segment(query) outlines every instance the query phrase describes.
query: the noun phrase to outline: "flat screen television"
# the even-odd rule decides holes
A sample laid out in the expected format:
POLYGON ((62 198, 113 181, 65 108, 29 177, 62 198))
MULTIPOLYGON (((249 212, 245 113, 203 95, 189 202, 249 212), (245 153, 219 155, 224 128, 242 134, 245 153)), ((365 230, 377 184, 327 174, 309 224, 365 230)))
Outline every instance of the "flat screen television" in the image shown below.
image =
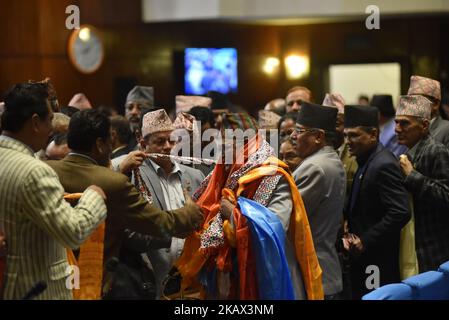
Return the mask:
POLYGON ((184 52, 184 61, 185 71, 184 75, 185 91, 186 94, 201 95, 205 94, 209 91, 217 91, 225 94, 237 92, 238 87, 237 52, 236 48, 186 48, 184 52))

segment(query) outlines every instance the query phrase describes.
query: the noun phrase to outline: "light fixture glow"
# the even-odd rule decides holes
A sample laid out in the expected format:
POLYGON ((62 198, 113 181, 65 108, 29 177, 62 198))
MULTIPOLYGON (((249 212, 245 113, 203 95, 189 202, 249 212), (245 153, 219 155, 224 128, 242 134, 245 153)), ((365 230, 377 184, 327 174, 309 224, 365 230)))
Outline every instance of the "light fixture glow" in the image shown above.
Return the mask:
POLYGON ((304 56, 296 55, 290 55, 285 58, 285 64, 287 76, 290 79, 298 79, 304 76, 308 73, 309 69, 309 61, 308 57, 304 56))
POLYGON ((83 41, 86 42, 90 40, 90 29, 88 27, 84 27, 80 30, 79 34, 79 38, 83 41))
POLYGON ((270 75, 276 72, 277 68, 279 67, 280 63, 279 59, 274 57, 270 57, 266 59, 262 69, 266 74, 270 75))

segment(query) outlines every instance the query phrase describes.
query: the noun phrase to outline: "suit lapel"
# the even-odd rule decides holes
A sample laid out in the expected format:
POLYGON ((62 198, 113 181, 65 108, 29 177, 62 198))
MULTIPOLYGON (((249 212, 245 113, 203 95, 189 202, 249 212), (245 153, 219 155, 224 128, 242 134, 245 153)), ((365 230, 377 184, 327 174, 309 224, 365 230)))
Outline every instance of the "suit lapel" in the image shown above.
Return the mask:
POLYGON ((378 154, 384 150, 380 143, 379 144, 376 149, 371 155, 366 162, 362 167, 359 167, 360 170, 357 171, 355 176, 354 176, 351 195, 350 201, 348 203, 348 207, 347 212, 351 215, 352 215, 352 211, 357 201, 358 197, 359 194, 362 189, 365 176, 367 170, 368 170, 370 163, 378 154), (358 180, 360 181, 355 181, 358 180))
POLYGON ((167 211, 167 207, 163 196, 163 192, 161 187, 160 180, 154 168, 147 159, 139 169, 141 173, 144 182, 150 190, 152 194, 153 198, 157 200, 160 208, 167 211))
POLYGON ((438 127, 440 122, 440 118, 441 117, 437 116, 430 126, 429 129, 432 133, 433 131, 435 136, 437 132, 435 131, 438 127))
POLYGON ((181 182, 183 191, 184 191, 191 196, 193 192, 192 180, 189 173, 186 171, 183 165, 179 165, 181 174, 181 182))

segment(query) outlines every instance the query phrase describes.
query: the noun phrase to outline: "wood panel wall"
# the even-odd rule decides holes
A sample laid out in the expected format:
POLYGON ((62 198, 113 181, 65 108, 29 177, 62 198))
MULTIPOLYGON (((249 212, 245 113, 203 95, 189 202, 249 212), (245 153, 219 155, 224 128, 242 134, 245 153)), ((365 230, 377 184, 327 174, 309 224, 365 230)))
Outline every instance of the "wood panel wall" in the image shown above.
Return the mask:
POLYGON ((402 66, 402 89, 406 90, 410 74, 417 73, 440 79, 446 87, 449 62, 447 38, 449 31, 449 19, 445 16, 394 18, 381 20, 381 30, 366 31, 363 21, 314 25, 282 26, 205 21, 147 24, 141 22, 140 0, 0 0, 0 91, 3 92, 13 84, 31 79, 37 80, 49 76, 54 80, 61 104, 66 104, 75 93, 84 92, 94 105, 109 105, 121 110, 124 97, 123 86, 134 83, 155 86, 155 104, 168 108, 174 107, 174 95, 182 93, 182 71, 176 59, 185 47, 237 47, 239 56, 239 92, 231 97, 232 101, 253 113, 271 99, 284 96, 289 87, 300 84, 310 87, 319 101, 327 89, 326 74, 328 65, 334 63, 375 62, 398 61, 402 66), (81 12, 81 23, 94 24, 102 33, 106 48, 105 62, 100 70, 92 75, 82 75, 71 66, 66 51, 67 42, 71 32, 65 28, 66 13, 65 8, 71 4, 79 5, 81 12), (282 72, 271 78, 263 73, 261 67, 264 59, 269 56, 283 57, 287 53, 300 51, 310 54, 311 70, 309 77, 298 81, 288 81, 282 72))

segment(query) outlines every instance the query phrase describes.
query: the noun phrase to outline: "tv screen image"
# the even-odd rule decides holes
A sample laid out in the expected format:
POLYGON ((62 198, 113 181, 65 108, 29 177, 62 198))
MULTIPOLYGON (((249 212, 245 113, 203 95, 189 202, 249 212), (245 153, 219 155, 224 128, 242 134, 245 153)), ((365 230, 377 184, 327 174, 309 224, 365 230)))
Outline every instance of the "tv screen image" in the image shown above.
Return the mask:
POLYGON ((209 91, 217 91, 224 94, 237 92, 238 85, 237 58, 237 50, 234 48, 186 48, 184 57, 185 69, 185 94, 204 95, 209 91))

